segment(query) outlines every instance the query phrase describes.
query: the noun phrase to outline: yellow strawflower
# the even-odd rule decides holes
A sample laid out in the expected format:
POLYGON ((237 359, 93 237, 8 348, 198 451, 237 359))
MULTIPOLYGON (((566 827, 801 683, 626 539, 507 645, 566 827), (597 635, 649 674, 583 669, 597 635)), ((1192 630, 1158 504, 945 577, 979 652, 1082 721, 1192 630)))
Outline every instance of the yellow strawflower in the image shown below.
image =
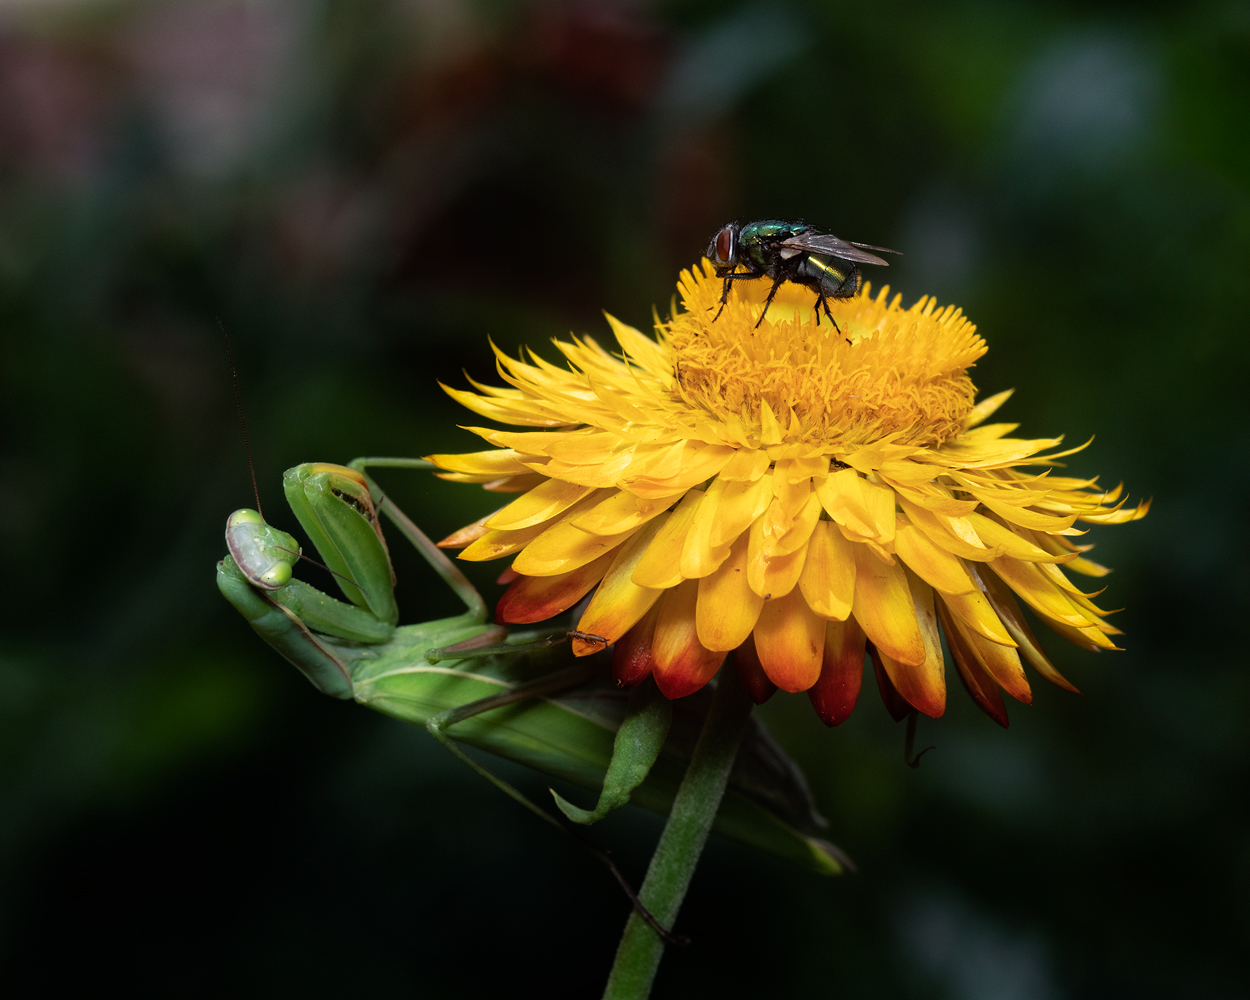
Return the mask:
MULTIPOLYGON (((924 299, 907 309, 885 289, 831 304, 842 333, 816 319, 810 290, 785 284, 757 329, 768 281, 738 282, 717 320, 722 285, 707 262, 679 278, 680 309, 650 337, 608 316, 622 353, 615 357, 589 338, 555 342, 570 367, 498 357, 499 372, 511 389, 474 384, 480 393, 447 389, 451 396, 485 419, 538 429, 518 432, 468 428, 496 447, 476 453, 429 456, 448 479, 522 495, 496 513, 440 542, 470 561, 515 556, 496 618, 502 623, 538 622, 565 611, 597 587, 576 628, 615 643, 614 674, 626 686, 651 675, 671 699, 690 694, 711 680, 730 652, 757 702, 776 690, 808 691, 819 716, 831 725, 845 720, 857 700, 868 648, 883 698, 897 718, 913 708, 936 718, 945 710, 946 688, 941 633, 976 704, 1006 726, 1001 689, 1022 702, 1032 700, 1020 657, 1053 683, 1075 690, 1050 664, 1020 610, 1017 595, 1060 635, 1089 649, 1116 649, 1106 614, 1064 571, 1100 578, 1109 570, 1085 558, 1076 523, 1111 524, 1144 517, 1148 504, 1132 508, 1093 481, 1051 475, 1060 439, 1010 438, 1016 424, 985 423, 1011 392, 977 402, 968 370, 987 348, 960 310, 924 299)), ((601 648, 593 641, 574 640, 579 656, 601 648)))

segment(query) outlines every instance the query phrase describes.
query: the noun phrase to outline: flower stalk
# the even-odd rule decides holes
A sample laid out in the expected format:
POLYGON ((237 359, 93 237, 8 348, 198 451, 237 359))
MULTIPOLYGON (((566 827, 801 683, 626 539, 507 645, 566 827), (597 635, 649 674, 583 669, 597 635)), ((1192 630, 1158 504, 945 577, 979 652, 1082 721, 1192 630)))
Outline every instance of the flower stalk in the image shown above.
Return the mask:
MULTIPOLYGON (((713 701, 664 830, 652 858, 638 899, 662 926, 672 929, 718 810, 753 705, 735 669, 722 671, 713 701)), ((604 1000, 641 1000, 648 996, 664 950, 664 941, 634 910, 627 921, 604 994, 604 1000)))

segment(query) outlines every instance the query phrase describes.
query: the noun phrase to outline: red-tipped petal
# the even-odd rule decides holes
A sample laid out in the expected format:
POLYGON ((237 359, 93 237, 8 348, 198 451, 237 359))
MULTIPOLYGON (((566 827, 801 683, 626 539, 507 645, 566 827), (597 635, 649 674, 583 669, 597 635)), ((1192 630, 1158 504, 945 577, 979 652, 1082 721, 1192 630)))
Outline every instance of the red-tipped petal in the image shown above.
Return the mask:
POLYGON ((658 610, 653 643, 654 675, 662 693, 670 699, 684 697, 697 691, 710 681, 727 655, 727 651, 711 651, 702 646, 697 637, 696 612, 698 593, 698 580, 689 580, 667 591, 657 603, 658 610))
POLYGON ((503 571, 496 580, 497 585, 506 586, 511 584, 519 578, 520 574, 510 567, 503 571))
POLYGON ((864 672, 866 637, 856 621, 852 618, 845 621, 831 621, 827 623, 821 674, 815 685, 807 691, 818 716, 829 726, 839 725, 849 717, 855 705, 861 689, 864 672))
POLYGON ((874 672, 883 702, 889 713, 895 721, 901 721, 913 710, 911 705, 900 695, 891 682, 882 662, 881 654, 870 641, 866 646, 873 662, 874 672))
POLYGON ((745 642, 733 652, 739 675, 748 694, 757 705, 765 703, 777 690, 777 686, 769 679, 762 666, 752 637, 748 636, 745 642))
POLYGON ((567 573, 549 577, 536 577, 521 575, 502 596, 497 604, 495 619, 498 624, 520 624, 544 621, 572 607, 599 582, 614 558, 614 553, 610 552, 584 566, 567 573))
POLYGON ((654 661, 652 648, 655 624, 659 609, 658 601, 641 620, 615 642, 613 658, 613 676, 619 686, 628 688, 640 683, 653 673, 654 661))
POLYGON ((792 693, 808 690, 821 674, 826 622, 810 610, 801 591, 796 587, 785 596, 765 602, 753 635, 761 663, 768 676, 782 689, 792 693))

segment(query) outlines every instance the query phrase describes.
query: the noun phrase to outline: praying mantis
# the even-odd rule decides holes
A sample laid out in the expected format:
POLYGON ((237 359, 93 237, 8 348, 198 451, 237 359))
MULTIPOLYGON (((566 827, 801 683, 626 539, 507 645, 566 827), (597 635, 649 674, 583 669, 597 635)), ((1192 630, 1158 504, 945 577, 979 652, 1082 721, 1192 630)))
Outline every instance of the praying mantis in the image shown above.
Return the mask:
MULTIPOLYGON (((432 469, 431 463, 413 458, 359 458, 346 466, 313 462, 290 469, 282 477, 287 502, 346 599, 331 596, 292 576, 301 553, 294 537, 269 525, 258 511, 238 510, 229 517, 226 530, 228 555, 217 564, 217 586, 260 636, 321 691, 425 728, 447 749, 541 819, 568 832, 629 802, 664 815, 669 811, 711 699, 710 691, 669 703, 649 681, 625 692, 612 681, 608 653, 574 659, 564 632, 514 633, 488 623, 487 606, 472 583, 367 474, 368 468, 432 469), (466 605, 463 614, 400 627, 394 595, 395 578, 379 515, 386 517, 466 605), (540 807, 461 748, 461 744, 526 765, 544 774, 601 794, 595 809, 581 809, 552 792, 561 817, 540 807)), ((802 774, 759 721, 752 718, 715 823, 715 832, 822 874, 841 874, 847 859, 817 835, 826 824, 815 809, 802 774)))

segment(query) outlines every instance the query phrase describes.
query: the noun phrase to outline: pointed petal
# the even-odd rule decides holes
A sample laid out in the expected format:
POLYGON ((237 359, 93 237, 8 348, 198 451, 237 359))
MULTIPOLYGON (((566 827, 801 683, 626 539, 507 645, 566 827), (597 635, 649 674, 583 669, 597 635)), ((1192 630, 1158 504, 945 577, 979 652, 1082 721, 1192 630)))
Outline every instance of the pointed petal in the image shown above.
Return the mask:
POLYGON ((510 475, 527 473, 532 470, 523 462, 529 460, 529 456, 523 456, 510 448, 494 448, 486 451, 460 454, 438 454, 425 456, 425 460, 446 471, 483 475, 489 475, 492 479, 510 475))
POLYGON ((697 581, 686 581, 666 592, 657 605, 659 612, 656 621, 653 645, 654 675, 662 692, 670 699, 684 697, 702 688, 716 673, 727 654, 723 651, 709 651, 699 643, 696 628, 697 581))
MULTIPOLYGON (((598 501, 599 495, 592 493, 576 503, 566 511, 546 521, 524 528, 513 530, 489 530, 460 553, 458 558, 468 561, 486 561, 520 552, 532 542, 544 535, 547 531, 567 524, 598 501)), ((552 573, 528 572, 517 566, 518 571, 532 576, 553 575, 561 571, 568 571, 576 567, 569 565, 560 567, 552 573)))
POLYGON ((832 519, 852 533, 882 543, 893 541, 895 530, 895 493, 889 487, 869 482, 853 469, 844 469, 832 474, 815 484, 817 496, 832 519))
POLYGON ((994 547, 987 548, 965 516, 953 516, 940 514, 911 503, 905 496, 899 495, 899 501, 910 523, 918 527, 937 545, 956 556, 973 561, 986 562, 1002 553, 994 547))
POLYGON ((600 581, 614 557, 610 553, 590 563, 564 574, 548 577, 533 577, 521 575, 500 598, 496 607, 495 620, 497 624, 519 624, 545 621, 573 606, 600 581))
POLYGON ((925 533, 906 520, 900 520, 895 539, 895 552, 911 570, 932 587, 945 594, 970 594, 977 589, 968 572, 958 558, 932 541, 925 533))
POLYGON ((980 572, 973 566, 972 571, 999 619, 1017 643, 1021 652, 1034 668, 1051 682, 1074 693, 1079 693, 1078 689, 1073 685, 1051 664, 1025 618, 1009 587, 993 572, 980 572))
POLYGON ((1003 557, 988 564, 1010 588, 1044 618, 1079 629, 1098 625, 1074 607, 1064 594, 1031 563, 1003 557))
POLYGON ((819 521, 814 528, 799 584, 808 605, 820 617, 842 621, 847 619, 851 612, 855 583, 855 561, 852 543, 847 540, 832 521, 819 521))
POLYGON ((436 543, 438 548, 456 549, 465 547, 489 532, 485 523, 499 511, 495 511, 462 528, 436 543))
POLYGON ((855 705, 861 689, 864 672, 864 660, 866 648, 866 637, 856 621, 851 617, 845 621, 831 621, 826 623, 825 643, 820 678, 807 692, 818 717, 829 726, 839 725, 849 717, 855 705))
POLYGON ((856 580, 853 598, 853 614, 867 636, 884 654, 901 663, 916 666, 924 664, 928 656, 922 634, 916 619, 915 606, 901 565, 887 566, 871 553, 866 545, 853 544, 856 569, 856 580))
POLYGON ((969 430, 979 425, 1000 408, 1014 392, 1014 389, 1005 390, 977 403, 964 419, 963 426, 965 430, 969 430))
POLYGON ((551 526, 547 522, 533 527, 511 531, 494 531, 489 529, 460 553, 457 558, 468 561, 488 561, 517 553, 551 526))
POLYGON ((1000 620, 988 600, 979 588, 972 593, 955 595, 943 593, 942 600, 961 620, 978 634, 992 642, 1011 647, 1016 646, 1016 642, 1000 620))
POLYGON ((1036 546, 1004 526, 979 513, 968 514, 967 520, 987 547, 997 549, 1000 554, 1016 559, 1032 562, 1068 562, 1075 556, 1070 553, 1065 555, 1055 556, 1036 546))
POLYGON ((751 526, 768 508, 773 497, 773 481, 771 476, 765 475, 751 482, 728 482, 724 488, 718 506, 718 513, 710 538, 711 545, 719 547, 731 543, 751 526))
POLYGON ((975 632, 955 614, 948 617, 964 645, 983 670, 992 677, 998 685, 1014 698, 1026 704, 1031 703, 1032 695, 1016 649, 1003 646, 988 641, 975 632))
POLYGON ((825 622, 811 611, 799 590, 793 590, 790 594, 765 602, 754 631, 755 646, 764 671, 777 686, 789 692, 799 692, 809 689, 820 676, 824 652, 825 622))
POLYGON ((944 713, 946 692, 942 648, 938 628, 932 588, 913 575, 908 575, 907 582, 913 599, 914 615, 924 641, 926 656, 923 664, 913 665, 899 662, 878 648, 881 664, 897 693, 914 708, 935 719, 944 713))
POLYGON ((512 565, 520 574, 532 576, 550 576, 568 572, 595 560, 610 552, 633 534, 636 529, 613 535, 596 535, 581 530, 565 520, 552 526, 527 545, 512 565))
MULTIPOLYGON (((645 526, 619 548, 610 566, 578 624, 578 630, 605 638, 610 643, 614 642, 634 626, 654 604, 664 591, 639 586, 631 581, 634 571, 662 522, 656 520, 645 526)), ((598 644, 574 640, 574 653, 579 656, 591 654, 602 647, 598 644)))
POLYGON ((977 705, 1004 728, 1008 727, 1008 716, 999 687, 992 678, 981 666, 964 641, 961 634, 952 621, 948 611, 940 600, 938 604, 939 615, 948 645, 964 687, 977 705))
POLYGON ((691 490, 682 499, 676 509, 663 516, 666 520, 634 572, 634 582, 639 585, 659 589, 669 589, 681 582, 680 563, 681 552, 697 506, 704 496, 701 490, 691 490))
POLYGON ((752 483, 764 476, 771 464, 767 451, 739 448, 718 474, 720 478, 730 482, 752 483))
POLYGON ((550 479, 523 495, 492 516, 486 523, 489 528, 499 530, 515 530, 533 526, 560 514, 593 492, 594 487, 580 486, 554 479, 550 479))
POLYGON ((608 535, 617 534, 640 526, 674 505, 681 498, 676 496, 655 500, 642 498, 625 491, 618 491, 601 501, 571 522, 582 530, 595 534, 608 535))
POLYGON ((777 690, 777 686, 768 677, 761 664, 753 639, 749 635, 747 640, 734 651, 734 659, 741 679, 748 694, 757 705, 765 703, 777 690))
POLYGON ((714 546, 711 540, 719 515, 719 503, 726 485, 716 479, 695 508, 689 529, 685 538, 680 558, 680 572, 684 579, 697 579, 706 577, 715 571, 729 556, 730 546, 714 546))
POLYGON ((769 556, 769 539, 765 536, 764 516, 755 522, 747 534, 748 542, 747 567, 748 583, 755 592, 766 600, 777 599, 790 593, 798 583, 806 559, 807 545, 789 554, 769 556))
POLYGON ((742 534, 733 546, 729 557, 716 572, 699 580, 696 619, 699 640, 708 650, 734 650, 746 642, 759 617, 764 600, 750 588, 747 577, 748 537, 742 534))

